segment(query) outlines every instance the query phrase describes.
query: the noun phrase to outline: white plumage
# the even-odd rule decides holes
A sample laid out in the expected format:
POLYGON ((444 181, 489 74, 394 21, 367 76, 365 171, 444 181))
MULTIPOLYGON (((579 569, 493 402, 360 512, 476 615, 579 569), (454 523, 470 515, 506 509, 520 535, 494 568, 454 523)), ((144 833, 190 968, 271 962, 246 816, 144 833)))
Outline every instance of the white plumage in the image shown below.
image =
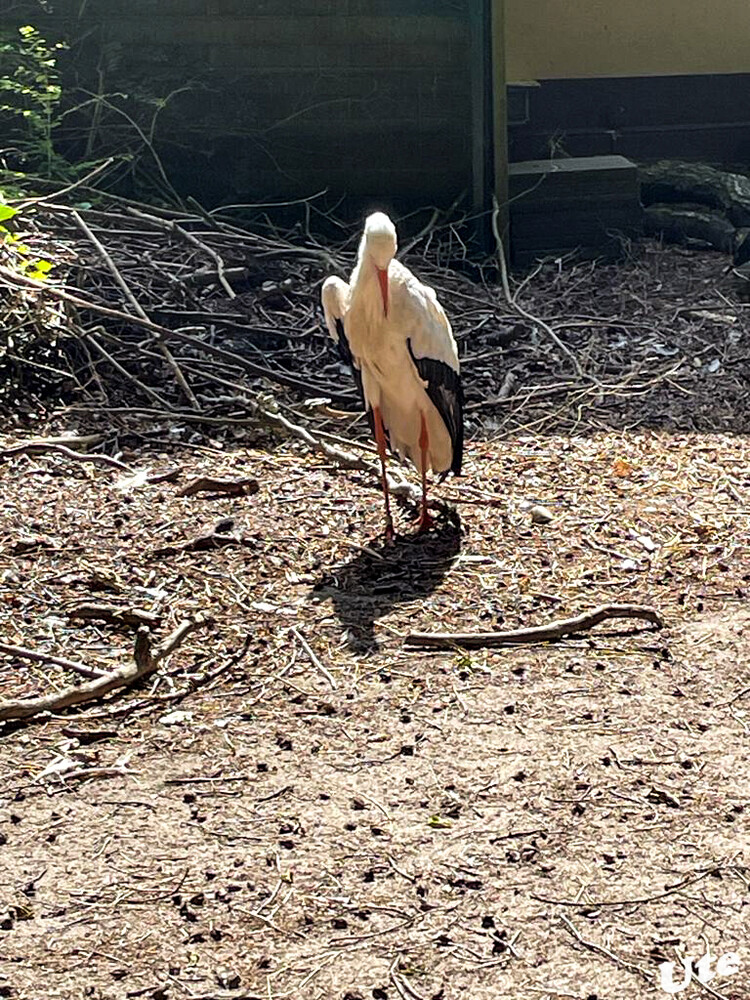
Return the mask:
POLYGON ((323 283, 321 296, 328 330, 345 360, 351 364, 371 420, 382 463, 387 535, 393 536, 385 472, 385 430, 393 452, 412 461, 422 476, 423 497, 420 527, 425 528, 431 523, 426 500, 426 473, 430 469, 437 473, 460 472, 463 443, 462 393, 457 351, 450 324, 433 289, 419 282, 409 269, 394 259, 397 247, 395 226, 383 212, 368 216, 349 284, 332 276, 323 283))

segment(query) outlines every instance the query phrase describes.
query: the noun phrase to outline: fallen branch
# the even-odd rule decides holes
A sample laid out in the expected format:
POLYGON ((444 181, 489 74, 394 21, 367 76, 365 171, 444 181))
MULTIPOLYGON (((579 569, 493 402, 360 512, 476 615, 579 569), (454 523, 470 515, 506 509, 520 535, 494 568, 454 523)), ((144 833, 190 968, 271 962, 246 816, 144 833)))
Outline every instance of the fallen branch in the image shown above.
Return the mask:
MULTIPOLYGON (((345 468, 362 471, 375 478, 376 482, 380 483, 381 475, 380 466, 363 457, 330 444, 310 432, 306 427, 294 423, 277 411, 263 406, 252 400, 246 400, 248 407, 260 421, 275 430, 280 428, 304 442, 313 449, 345 468)), ((388 473, 388 489, 394 497, 416 503, 421 502, 421 490, 400 477, 396 480, 388 473)), ((433 502, 431 506, 450 511, 447 505, 433 502)))
POLYGON ((22 454, 42 454, 51 452, 61 454, 76 461, 88 461, 108 465, 127 472, 133 471, 128 465, 107 455, 81 452, 76 451, 60 443, 56 443, 50 440, 42 440, 23 443, 4 449, 0 450, 0 458, 8 458, 22 454))
POLYGON ((334 691, 336 688, 336 683, 332 675, 320 660, 317 655, 297 628, 292 627, 291 632, 300 643, 312 663, 325 679, 334 691))
POLYGON ((657 628, 663 628, 664 621, 657 611, 644 606, 623 604, 619 605, 603 605, 572 618, 558 620, 544 625, 506 631, 457 633, 409 633, 405 638, 405 644, 412 646, 484 648, 515 644, 554 641, 568 635, 589 629, 608 619, 639 619, 651 622, 657 628))
MULTIPOLYGON (((266 378, 273 382, 301 390, 308 394, 319 393, 321 387, 313 383, 250 361, 246 357, 218 347, 197 337, 178 330, 173 330, 125 311, 106 306, 14 271, 0 265, 0 279, 10 287, 19 288, 30 288, 80 309, 94 312, 102 316, 140 327, 160 337, 193 346, 204 353, 239 366, 250 374, 266 378)), ((331 399, 345 404, 351 402, 352 394, 338 393, 326 387, 326 393, 331 399)), ((154 391, 145 387, 146 393, 158 399, 159 405, 168 410, 170 406, 158 397, 154 391)), ((132 381, 134 377, 117 365, 119 371, 132 381)), ((114 364, 113 359, 107 355, 107 359, 114 364)), ((100 353, 104 350, 97 344, 100 353)))
POLYGON ((692 886, 708 877, 720 877, 723 871, 733 871, 738 866, 726 865, 717 865, 705 869, 700 874, 689 876, 671 885, 667 885, 664 890, 645 896, 603 900, 559 899, 531 892, 531 897, 538 901, 555 905, 579 909, 584 907, 591 910, 606 908, 634 907, 640 905, 662 900, 675 893, 692 886))
MULTIPOLYGON (((181 276, 178 280, 184 284, 191 284, 200 287, 215 283, 217 279, 217 275, 216 271, 208 269, 200 269, 181 276)), ((251 274, 249 267, 232 267, 224 269, 224 274, 227 280, 243 281, 251 274)))
MULTIPOLYGON (((380 490, 381 474, 379 465, 353 452, 344 450, 328 443, 321 434, 314 434, 305 426, 294 423, 279 412, 277 403, 273 400, 266 406, 244 395, 240 401, 252 413, 252 418, 217 417, 168 408, 136 407, 110 407, 107 413, 137 415, 149 418, 177 417, 182 421, 193 423, 246 426, 252 420, 257 420, 275 433, 280 429, 303 441, 311 448, 343 468, 361 471, 374 478, 374 484, 380 490)), ((389 492, 397 499, 416 504, 421 503, 421 490, 399 476, 398 480, 388 473, 389 492)), ((450 504, 430 499, 430 506, 455 520, 456 514, 450 504)), ((72 406, 68 410, 88 412, 88 408, 72 406)), ((159 554, 172 554, 174 550, 170 547, 169 552, 160 550, 159 554)), ((353 440, 352 445, 364 447, 353 440)))
POLYGON ((200 552, 235 546, 246 546, 252 548, 258 544, 254 538, 244 536, 228 530, 217 530, 217 528, 212 528, 186 541, 160 547, 152 551, 149 557, 155 559, 181 553, 200 552))
POLYGON ((161 621, 161 615, 136 608, 120 607, 115 605, 81 604, 67 610, 69 618, 87 621, 105 621, 111 624, 138 628, 143 625, 154 627, 161 621))
POLYGON ((720 170, 703 163, 669 160, 663 160, 639 168, 641 198, 644 205, 649 206, 655 203, 672 203, 679 202, 710 206, 723 212, 732 226, 750 226, 750 181, 745 175, 720 170))
POLYGON ((207 492, 232 496, 242 496, 257 493, 259 489, 259 484, 257 479, 245 477, 234 480, 202 476, 194 479, 176 494, 180 497, 190 497, 202 492, 207 492))
POLYGON ((222 257, 212 248, 172 220, 164 220, 148 213, 143 212, 129 206, 126 211, 134 217, 151 226, 177 235, 212 259, 216 267, 218 281, 230 299, 236 298, 236 294, 227 280, 225 274, 225 265, 222 257))
POLYGON ((648 971, 635 963, 622 958, 603 946, 584 938, 576 928, 564 915, 560 915, 560 919, 563 924, 578 942, 586 949, 606 957, 620 967, 636 974, 650 983, 652 982, 652 976, 648 971))
POLYGON ((3 643, 0 643, 0 653, 34 662, 47 663, 68 669, 88 678, 98 678, 104 676, 104 672, 69 659, 3 643))
POLYGON ((76 435, 66 434, 41 438, 34 438, 23 444, 46 445, 64 445, 75 451, 80 451, 88 447, 102 443, 108 436, 104 433, 94 433, 85 435, 76 435))
POLYGON ((161 661, 171 654, 191 632, 208 624, 211 620, 209 616, 199 614, 184 621, 160 644, 153 648, 149 628, 141 626, 136 635, 134 651, 134 662, 115 669, 87 683, 65 689, 54 694, 28 699, 12 700, 0 703, 0 720, 27 719, 43 713, 57 712, 72 706, 97 700, 117 689, 131 686, 155 671, 161 661))
MULTIPOLYGON (((76 223, 95 248, 133 309, 135 313, 143 319, 148 321, 149 317, 133 293, 108 251, 75 209, 71 214, 76 223)), ((183 373, 171 352, 164 342, 157 339, 157 346, 164 358, 172 369, 176 379, 191 406, 200 409, 197 399, 186 380, 183 373)))
POLYGON ((561 352, 570 359, 577 375, 581 378, 595 382, 598 381, 587 376, 574 352, 564 344, 547 322, 529 312, 517 303, 516 297, 511 293, 510 288, 504 247, 498 224, 499 208, 497 200, 493 198, 494 206, 491 221, 493 235, 495 239, 502 286, 507 305, 520 316, 542 329, 561 352))
POLYGON ((688 243, 696 240, 710 245, 722 252, 731 254, 735 243, 735 226, 720 212, 694 204, 662 204, 656 203, 646 207, 643 212, 643 224, 645 233, 671 242, 688 243))

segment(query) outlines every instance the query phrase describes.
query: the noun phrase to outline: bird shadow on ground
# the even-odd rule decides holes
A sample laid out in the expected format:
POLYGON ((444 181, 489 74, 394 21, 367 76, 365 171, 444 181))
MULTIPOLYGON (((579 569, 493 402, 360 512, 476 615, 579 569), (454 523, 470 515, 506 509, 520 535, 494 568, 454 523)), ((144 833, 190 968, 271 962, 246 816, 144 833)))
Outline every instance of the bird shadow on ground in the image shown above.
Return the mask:
POLYGON ((330 569, 313 585, 310 596, 318 601, 331 597, 334 612, 345 629, 349 646, 354 651, 362 653, 375 651, 378 647, 373 624, 399 604, 426 598, 439 586, 461 548, 461 525, 455 513, 454 520, 439 524, 427 533, 396 537, 393 543, 388 544, 381 538, 373 541, 353 558, 330 569))

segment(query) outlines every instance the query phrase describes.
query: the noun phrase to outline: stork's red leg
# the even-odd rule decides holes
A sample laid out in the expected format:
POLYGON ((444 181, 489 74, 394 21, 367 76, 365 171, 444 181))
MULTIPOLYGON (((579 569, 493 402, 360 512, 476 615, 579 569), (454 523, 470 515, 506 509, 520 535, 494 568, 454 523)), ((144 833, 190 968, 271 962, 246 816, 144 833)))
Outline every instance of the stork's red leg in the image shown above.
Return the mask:
POLYGON ((427 485, 426 478, 427 456, 429 448, 429 436, 424 415, 420 413, 421 427, 419 441, 421 456, 422 500, 420 516, 417 525, 418 531, 422 532, 427 530, 433 526, 434 522, 429 512, 427 501, 427 485))
POLYGON ((388 486, 386 471, 386 452, 385 433, 381 413, 379 407, 373 407, 373 419, 376 442, 381 464, 382 487, 385 501, 386 519, 386 525, 385 532, 386 540, 391 541, 394 537, 394 529, 390 509, 390 504, 388 486))

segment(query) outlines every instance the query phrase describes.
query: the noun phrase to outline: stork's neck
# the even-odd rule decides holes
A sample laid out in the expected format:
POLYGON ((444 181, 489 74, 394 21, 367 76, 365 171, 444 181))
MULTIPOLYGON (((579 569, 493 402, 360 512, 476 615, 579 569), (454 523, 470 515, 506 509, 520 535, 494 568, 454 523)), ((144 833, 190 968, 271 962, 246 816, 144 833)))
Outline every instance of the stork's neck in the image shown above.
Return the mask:
POLYGON ((377 268, 372 260, 367 256, 363 256, 357 263, 351 276, 350 285, 353 294, 362 289, 377 287, 377 268))
POLYGON ((350 303, 350 308, 359 313, 369 326, 382 326, 387 322, 378 269, 371 260, 365 258, 359 261, 352 276, 350 286, 351 290, 350 303))

